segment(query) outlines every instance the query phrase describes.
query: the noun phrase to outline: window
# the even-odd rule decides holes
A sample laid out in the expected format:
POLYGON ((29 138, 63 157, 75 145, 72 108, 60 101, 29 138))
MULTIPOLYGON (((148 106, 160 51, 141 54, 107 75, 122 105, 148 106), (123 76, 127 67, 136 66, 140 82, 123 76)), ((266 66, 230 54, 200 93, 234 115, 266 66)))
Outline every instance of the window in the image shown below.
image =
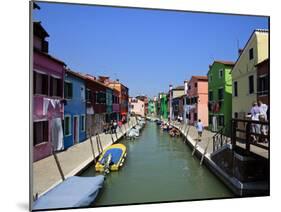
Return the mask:
POLYGON ((68 82, 65 82, 64 85, 64 97, 67 99, 72 99, 73 92, 72 94, 73 91, 72 88, 72 83, 68 82))
POLYGON ((96 103, 99 104, 105 104, 106 102, 106 93, 101 91, 99 92, 97 92, 96 95, 96 103))
POLYGON ((236 98, 238 95, 238 82, 236 81, 234 81, 234 85, 233 90, 234 88, 233 93, 233 94, 236 98))
POLYGON ((194 85, 195 89, 197 86, 197 81, 194 85))
POLYGON ((85 130, 85 115, 81 115, 81 131, 84 132, 85 130))
POLYGON ((209 101, 213 101, 213 91, 209 91, 209 101))
POLYGON ((218 91, 218 98, 219 100, 223 100, 224 98, 224 89, 223 88, 219 88, 218 91))
POLYGON ((223 69, 220 69, 219 72, 219 78, 222 78, 223 76, 223 69))
POLYGON ((189 90, 191 90, 191 86, 189 84, 188 89, 189 90))
POLYGON ((50 94, 51 96, 62 97, 62 80, 58 78, 56 78, 52 76, 50 78, 50 94))
POLYGON ((220 126, 224 126, 224 115, 219 115, 218 118, 218 125, 220 126))
POLYGON ((249 51, 249 60, 252 60, 254 58, 254 54, 253 49, 252 47, 249 51))
POLYGON ((258 95, 268 95, 269 85, 269 79, 268 75, 263 75, 265 76, 260 76, 258 79, 258 95))
POLYGON ((33 144, 34 146, 41 143, 46 142, 48 142, 48 121, 41 121, 39 122, 34 122, 33 125, 33 144))
POLYGON ((34 71, 33 74, 34 72, 33 81, 33 88, 34 90, 33 89, 34 94, 37 94, 48 95, 48 75, 46 74, 42 74, 34 71))
POLYGON ((248 77, 249 89, 249 94, 253 94, 254 92, 254 76, 252 75, 248 77))
POLYGON ((83 86, 82 85, 80 89, 81 95, 81 100, 84 101, 85 99, 85 87, 83 86))
POLYGON ((194 121, 197 121, 197 113, 194 113, 194 121))
POLYGON ((210 126, 211 124, 212 126, 212 115, 209 115, 208 121, 210 126))
POLYGON ((67 136, 71 135, 71 117, 69 116, 65 116, 64 123, 64 135, 67 136))
POLYGON ((87 102, 89 102, 91 98, 91 90, 90 89, 86 89, 86 98, 87 102))
POLYGON ((236 111, 234 114, 234 118, 238 119, 236 118, 238 118, 238 113, 236 111))

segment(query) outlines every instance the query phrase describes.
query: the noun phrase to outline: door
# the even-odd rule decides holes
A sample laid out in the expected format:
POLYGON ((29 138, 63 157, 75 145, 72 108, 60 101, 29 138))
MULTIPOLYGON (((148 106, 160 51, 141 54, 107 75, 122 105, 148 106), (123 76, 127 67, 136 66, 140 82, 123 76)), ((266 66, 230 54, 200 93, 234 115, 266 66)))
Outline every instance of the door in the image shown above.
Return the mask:
POLYGON ((74 116, 73 131, 74 135, 73 133, 74 144, 77 144, 79 141, 79 118, 78 116, 74 116))
POLYGON ((217 116, 213 116, 212 119, 212 131, 216 132, 217 130, 217 116))

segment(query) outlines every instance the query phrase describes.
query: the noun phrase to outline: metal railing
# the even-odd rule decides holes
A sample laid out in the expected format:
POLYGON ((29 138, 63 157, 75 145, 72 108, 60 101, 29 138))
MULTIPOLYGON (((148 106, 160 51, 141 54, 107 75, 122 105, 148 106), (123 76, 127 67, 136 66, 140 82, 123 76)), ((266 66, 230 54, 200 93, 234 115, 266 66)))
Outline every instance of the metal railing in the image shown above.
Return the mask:
POLYGON ((227 126, 225 126, 218 131, 216 133, 213 137, 213 152, 217 151, 223 147, 225 145, 229 143, 231 143, 231 139, 222 133, 226 132, 227 126))
POLYGON ((251 145, 267 150, 269 150, 269 122, 263 121, 258 121, 243 119, 232 119, 232 146, 234 150, 237 146, 237 142, 239 142, 245 144, 245 149, 247 153, 251 153, 251 148, 250 150, 251 145))

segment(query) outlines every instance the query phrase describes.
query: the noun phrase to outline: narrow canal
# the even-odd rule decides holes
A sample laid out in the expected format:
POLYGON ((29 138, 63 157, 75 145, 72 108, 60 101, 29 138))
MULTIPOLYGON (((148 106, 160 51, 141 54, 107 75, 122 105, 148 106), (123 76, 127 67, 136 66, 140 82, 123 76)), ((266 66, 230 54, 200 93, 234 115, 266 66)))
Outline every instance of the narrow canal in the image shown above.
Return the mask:
MULTIPOLYGON (((191 155, 192 150, 183 142, 182 138, 171 138, 167 132, 161 131, 159 127, 153 122, 148 122, 142 132, 140 137, 134 141, 123 139, 119 141, 127 146, 127 157, 124 165, 119 172, 111 172, 107 177, 103 188, 98 197, 94 206, 98 206, 122 204, 142 203, 167 201, 188 200, 228 197, 235 196, 205 167, 200 165, 198 159, 191 155)), ((81 176, 92 176, 100 173, 95 172, 94 167, 90 167, 81 176)))

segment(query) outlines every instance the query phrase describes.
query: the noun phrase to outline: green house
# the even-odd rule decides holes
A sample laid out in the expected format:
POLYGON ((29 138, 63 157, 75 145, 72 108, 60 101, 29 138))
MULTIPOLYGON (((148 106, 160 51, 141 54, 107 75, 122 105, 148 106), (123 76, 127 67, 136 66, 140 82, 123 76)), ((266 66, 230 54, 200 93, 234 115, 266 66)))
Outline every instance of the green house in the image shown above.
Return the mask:
POLYGON ((232 80, 231 71, 234 65, 234 62, 228 61, 214 61, 212 65, 209 66, 208 77, 208 96, 209 102, 208 100, 209 122, 209 129, 216 132, 222 129, 223 134, 230 136, 232 111, 232 80))
POLYGON ((148 114, 153 116, 154 114, 155 116, 156 109, 154 100, 150 99, 148 102, 148 114))
POLYGON ((159 94, 160 104, 160 117, 161 119, 168 120, 168 98, 167 94, 163 93, 161 93, 159 94))

